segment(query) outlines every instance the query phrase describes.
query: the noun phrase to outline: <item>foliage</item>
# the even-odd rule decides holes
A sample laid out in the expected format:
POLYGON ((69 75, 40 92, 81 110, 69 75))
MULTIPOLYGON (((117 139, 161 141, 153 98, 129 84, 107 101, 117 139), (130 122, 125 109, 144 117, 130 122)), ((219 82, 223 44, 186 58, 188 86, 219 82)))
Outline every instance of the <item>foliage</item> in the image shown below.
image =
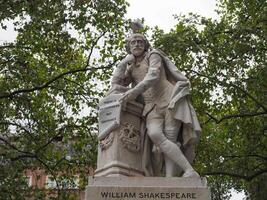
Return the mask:
POLYGON ((122 55, 123 39, 128 23, 124 16, 127 5, 126 0, 48 0, 42 1, 34 0, 1 0, 0 15, 1 28, 6 29, 6 21, 12 21, 18 34, 14 42, 1 44, 0 49, 0 165, 0 199, 26 199, 30 194, 36 199, 44 199, 46 195, 42 189, 36 188, 29 188, 25 180, 25 169, 35 170, 42 169, 55 178, 58 186, 53 198, 60 199, 74 199, 73 194, 66 194, 60 187, 62 180, 58 177, 66 176, 71 182, 71 175, 80 174, 81 190, 87 183, 87 178, 89 167, 96 167, 96 158, 97 142, 95 137, 97 116, 96 110, 99 97, 103 95, 104 91, 98 89, 106 84, 112 71, 112 67, 122 55))
POLYGON ((229 199, 228 193, 230 189, 243 190, 247 193, 248 198, 262 200, 266 194, 266 189, 267 154, 266 116, 267 112, 266 97, 266 80, 267 70, 266 66, 267 34, 267 3, 263 0, 252 1, 248 0, 242 1, 221 0, 217 11, 220 17, 218 21, 191 14, 187 16, 176 16, 177 24, 168 34, 156 27, 154 31, 153 39, 156 47, 161 49, 173 59, 181 71, 185 72, 192 84, 193 103, 199 116, 203 130, 202 138, 198 147, 198 153, 195 165, 198 171, 203 175, 207 175, 213 194, 213 199, 229 199))

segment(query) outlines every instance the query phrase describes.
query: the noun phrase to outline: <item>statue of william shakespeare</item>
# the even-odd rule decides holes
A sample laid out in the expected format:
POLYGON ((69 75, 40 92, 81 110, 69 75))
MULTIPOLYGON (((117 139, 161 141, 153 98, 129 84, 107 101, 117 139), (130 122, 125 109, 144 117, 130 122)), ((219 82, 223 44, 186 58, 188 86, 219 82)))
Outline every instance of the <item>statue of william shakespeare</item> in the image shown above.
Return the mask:
MULTIPOLYGON (((130 37, 126 39, 126 50, 128 54, 118 65, 114 72, 111 84, 109 95, 117 94, 113 107, 119 107, 130 102, 142 102, 143 108, 140 118, 144 121, 140 129, 145 134, 139 134, 143 142, 141 142, 141 149, 142 159, 140 160, 145 176, 157 176, 163 163, 165 170, 165 177, 172 177, 182 172, 182 177, 199 177, 199 174, 192 168, 191 164, 195 156, 195 146, 199 139, 201 129, 193 107, 190 102, 190 82, 160 50, 153 50, 144 35, 134 32, 130 37)), ((100 142, 106 138, 105 146, 112 139, 106 139, 112 131, 120 126, 120 116, 115 119, 115 125, 105 130, 105 134, 99 136, 100 142)), ((131 137, 138 137, 136 134, 131 137)))

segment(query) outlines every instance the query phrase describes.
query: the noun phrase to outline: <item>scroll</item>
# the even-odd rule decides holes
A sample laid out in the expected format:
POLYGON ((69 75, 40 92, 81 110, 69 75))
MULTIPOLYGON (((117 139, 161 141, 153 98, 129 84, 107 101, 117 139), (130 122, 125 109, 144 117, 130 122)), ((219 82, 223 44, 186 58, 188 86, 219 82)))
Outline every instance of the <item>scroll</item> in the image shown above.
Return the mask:
POLYGON ((110 95, 101 100, 99 104, 99 130, 98 139, 101 140, 107 137, 110 132, 111 132, 120 126, 120 118, 121 114, 122 106, 123 103, 118 100, 122 97, 122 94, 112 94, 114 95, 110 95))

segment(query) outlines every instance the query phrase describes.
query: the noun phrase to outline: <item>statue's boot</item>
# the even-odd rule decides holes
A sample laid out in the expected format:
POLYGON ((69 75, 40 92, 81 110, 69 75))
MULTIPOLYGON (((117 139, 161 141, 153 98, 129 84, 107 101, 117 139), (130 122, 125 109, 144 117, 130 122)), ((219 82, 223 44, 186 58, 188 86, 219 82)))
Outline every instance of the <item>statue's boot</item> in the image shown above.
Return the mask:
POLYGON ((160 148, 164 154, 178 165, 184 172, 183 177, 200 177, 198 173, 193 169, 191 165, 185 157, 179 147, 174 143, 167 139, 166 138, 159 146, 160 148))

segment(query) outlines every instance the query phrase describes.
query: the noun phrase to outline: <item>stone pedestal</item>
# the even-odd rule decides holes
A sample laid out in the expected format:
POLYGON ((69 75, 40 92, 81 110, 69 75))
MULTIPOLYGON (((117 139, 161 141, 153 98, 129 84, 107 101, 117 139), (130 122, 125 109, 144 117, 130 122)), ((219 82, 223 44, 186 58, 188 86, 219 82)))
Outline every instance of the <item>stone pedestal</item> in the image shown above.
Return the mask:
POLYGON ((89 183, 86 189, 86 200, 194 200, 211 200, 209 189, 206 184, 206 179, 204 178, 201 179, 197 178, 179 178, 173 177, 169 178, 161 177, 89 177, 89 183))
MULTIPOLYGON (((116 129, 112 130, 105 138, 99 141, 98 153, 97 166, 94 176, 106 176, 110 177, 123 176, 144 176, 144 172, 142 169, 142 146, 144 137, 141 132, 141 117, 142 113, 143 105, 135 102, 129 102, 125 105, 122 105, 121 107, 119 120, 119 124, 116 129)), ((103 122, 110 121, 109 118, 114 121, 113 118, 117 113, 119 111, 115 110, 107 109, 104 106, 103 112, 101 118, 106 120, 103 122)), ((102 105, 107 107, 106 105, 110 105, 112 98, 118 98, 116 95, 109 97, 109 98, 105 106, 105 101, 102 105)), ((101 129, 104 129, 105 123, 101 124, 101 129)), ((115 106, 110 106, 111 108, 115 106)))

